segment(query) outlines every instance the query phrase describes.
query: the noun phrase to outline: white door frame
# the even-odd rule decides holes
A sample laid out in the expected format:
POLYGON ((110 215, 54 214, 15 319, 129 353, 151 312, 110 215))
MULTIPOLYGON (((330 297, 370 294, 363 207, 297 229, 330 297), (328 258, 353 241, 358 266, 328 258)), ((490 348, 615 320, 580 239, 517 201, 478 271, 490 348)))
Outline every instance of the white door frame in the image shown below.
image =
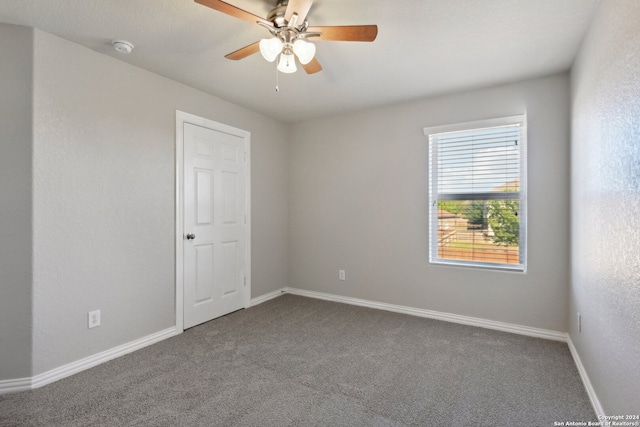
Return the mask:
POLYGON ((244 308, 249 308, 251 297, 251 199, 250 152, 250 132, 239 129, 188 113, 176 110, 175 194, 175 267, 175 303, 175 314, 176 330, 181 333, 184 329, 184 245, 184 225, 183 221, 184 203, 183 175, 184 171, 184 124, 188 123, 243 138, 246 143, 247 158, 245 164, 246 181, 245 188, 246 224, 246 243, 245 247, 246 267, 246 280, 244 308))

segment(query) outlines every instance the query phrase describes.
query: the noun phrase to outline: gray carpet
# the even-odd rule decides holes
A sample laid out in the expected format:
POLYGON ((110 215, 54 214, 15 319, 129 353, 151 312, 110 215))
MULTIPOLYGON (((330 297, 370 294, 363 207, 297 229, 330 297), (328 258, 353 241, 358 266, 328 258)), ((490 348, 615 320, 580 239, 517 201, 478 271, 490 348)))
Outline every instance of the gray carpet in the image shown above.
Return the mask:
POLYGON ((177 336, 36 390, 0 396, 0 426, 426 426, 553 426, 554 421, 597 421, 566 344, 354 306, 289 295, 285 295, 249 309, 242 310, 191 329, 177 336))

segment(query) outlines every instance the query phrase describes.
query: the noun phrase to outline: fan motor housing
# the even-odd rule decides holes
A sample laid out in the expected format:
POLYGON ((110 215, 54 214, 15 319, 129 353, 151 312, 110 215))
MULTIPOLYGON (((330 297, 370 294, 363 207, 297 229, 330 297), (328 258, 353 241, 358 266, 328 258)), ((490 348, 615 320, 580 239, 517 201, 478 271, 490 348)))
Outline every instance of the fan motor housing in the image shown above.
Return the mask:
POLYGON ((287 25, 286 21, 284 17, 286 11, 287 5, 287 1, 285 0, 283 5, 279 4, 282 2, 279 2, 277 6, 270 11, 267 16, 266 19, 271 22, 277 27, 282 27, 287 25))

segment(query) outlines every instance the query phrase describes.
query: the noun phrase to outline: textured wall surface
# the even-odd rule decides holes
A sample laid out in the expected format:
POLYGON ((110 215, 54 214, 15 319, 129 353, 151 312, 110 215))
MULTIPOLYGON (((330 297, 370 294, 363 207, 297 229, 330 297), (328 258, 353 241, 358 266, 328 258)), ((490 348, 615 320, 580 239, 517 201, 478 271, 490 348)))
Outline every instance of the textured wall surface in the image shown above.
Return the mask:
POLYGON ((37 374, 172 326, 175 312, 174 247, 174 204, 175 110, 181 110, 252 132, 252 272, 254 297, 286 286, 287 144, 279 135, 281 123, 43 32, 35 31, 34 97, 34 308, 33 372, 37 374), (87 312, 97 309, 102 312, 102 327, 87 330, 87 312))
POLYGON ((559 331, 567 331, 566 308, 568 304, 569 256, 569 81, 567 73, 508 85, 434 98, 336 117, 305 122, 292 126, 290 160, 289 286, 304 289, 477 317, 559 331), (528 114, 528 219, 528 269, 527 274, 436 265, 428 263, 428 142, 423 133, 423 127, 521 114, 528 114), (347 281, 338 281, 338 269, 346 269, 347 281))
POLYGON ((640 410, 640 2, 633 0, 605 0, 601 5, 572 71, 572 273, 570 334, 606 414, 638 414, 640 410), (578 332, 577 311, 582 314, 582 332, 578 332))
POLYGON ((10 25, 0 24, 0 302, 0 379, 27 377, 31 372, 31 333, 32 255, 31 174, 32 132, 31 128, 32 108, 31 104, 33 32, 30 28, 10 25))

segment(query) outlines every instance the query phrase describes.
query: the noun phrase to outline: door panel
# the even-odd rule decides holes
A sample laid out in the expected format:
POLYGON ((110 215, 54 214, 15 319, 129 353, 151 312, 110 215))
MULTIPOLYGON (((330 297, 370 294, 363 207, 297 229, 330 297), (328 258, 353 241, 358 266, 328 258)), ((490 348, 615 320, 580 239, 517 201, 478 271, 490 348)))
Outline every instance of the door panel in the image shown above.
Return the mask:
POLYGON ((196 220, 198 225, 212 224, 213 210, 213 201, 211 197, 213 188, 213 174, 208 170, 196 170, 196 180, 197 196, 195 200, 196 205, 196 213, 197 211, 196 220))
POLYGON ((213 284, 210 278, 213 277, 214 263, 214 248, 212 244, 208 244, 204 245, 196 245, 194 246, 196 258, 196 276, 195 280, 196 286, 196 296, 195 303, 197 304, 209 301, 213 299, 213 284))
POLYGON ((226 225, 230 225, 237 224, 239 219, 237 216, 237 174, 233 172, 222 172, 222 190, 224 195, 223 208, 223 223, 226 225))
POLYGON ((237 292, 237 285, 239 278, 237 274, 237 268, 234 267, 238 265, 237 252, 238 241, 233 241, 231 242, 222 242, 222 263, 230 267, 223 270, 224 278, 223 276, 222 283, 224 284, 223 295, 226 296, 231 294, 237 292))
POLYGON ((246 143, 245 138, 184 122, 184 216, 184 329, 188 328, 244 307, 245 299, 246 244, 245 205, 245 186, 246 182, 245 157, 246 143), (196 235, 192 240, 185 237, 189 234, 196 235))

